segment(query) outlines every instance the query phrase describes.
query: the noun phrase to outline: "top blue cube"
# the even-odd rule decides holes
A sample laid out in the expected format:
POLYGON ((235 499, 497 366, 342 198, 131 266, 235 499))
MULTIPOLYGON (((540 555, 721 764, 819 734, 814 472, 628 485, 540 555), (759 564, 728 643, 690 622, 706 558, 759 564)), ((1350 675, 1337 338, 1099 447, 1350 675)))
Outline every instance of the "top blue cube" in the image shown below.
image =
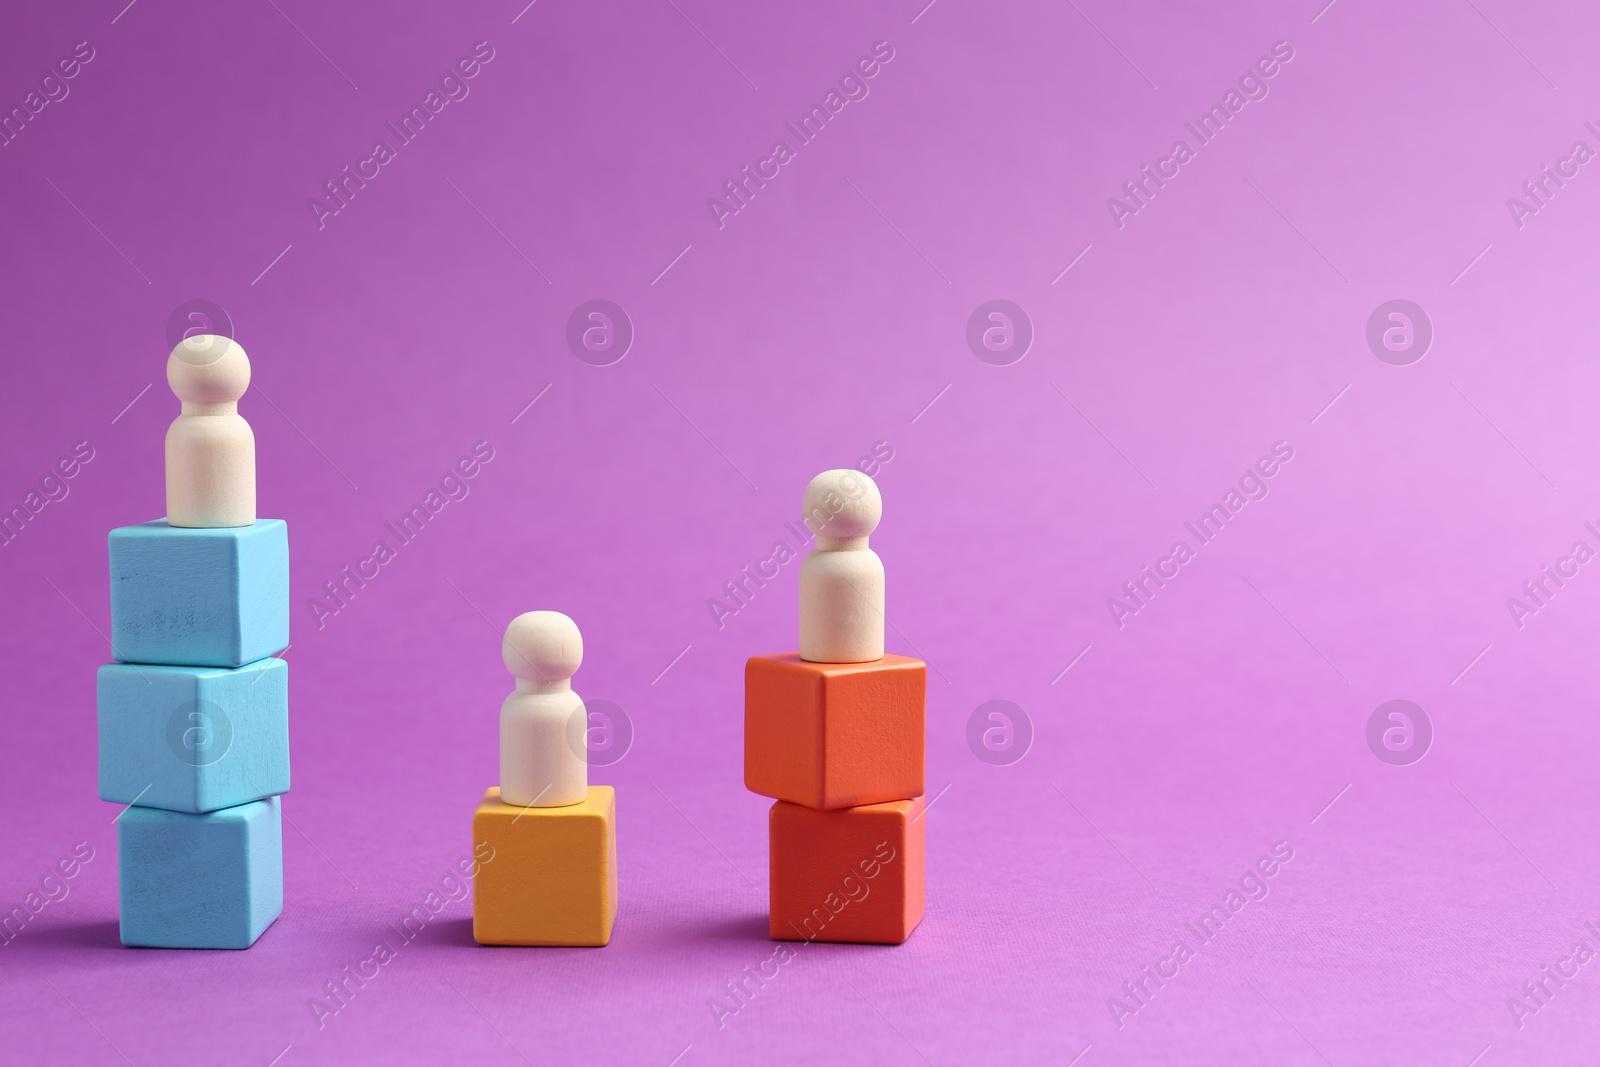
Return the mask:
POLYGON ((112 657, 123 662, 234 668, 279 653, 289 645, 289 591, 287 525, 282 519, 262 519, 246 527, 205 529, 172 527, 164 519, 113 529, 109 536, 112 657))

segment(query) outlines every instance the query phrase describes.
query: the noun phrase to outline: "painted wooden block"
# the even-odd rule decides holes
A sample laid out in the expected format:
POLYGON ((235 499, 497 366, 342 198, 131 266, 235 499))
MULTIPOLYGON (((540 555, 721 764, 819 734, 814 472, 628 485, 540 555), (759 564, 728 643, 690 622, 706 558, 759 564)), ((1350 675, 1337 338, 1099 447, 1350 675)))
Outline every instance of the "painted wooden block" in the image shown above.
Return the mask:
POLYGON ((753 792, 808 807, 834 809, 917 797, 925 792, 924 756, 926 665, 918 659, 891 655, 869 663, 814 663, 791 654, 750 658, 745 671, 745 785, 753 792))
POLYGON ((820 810, 780 801, 774 804, 769 815, 770 934, 773 939, 897 945, 905 941, 924 916, 925 806, 920 798, 833 810, 820 810))
POLYGON ((117 820, 121 942, 134 947, 241 949, 249 948, 281 912, 283 896, 281 812, 277 797, 204 814, 172 812, 142 807, 128 808, 117 820))
POLYGON ((214 812, 290 791, 287 662, 270 657, 238 668, 105 664, 98 671, 99 794, 102 800, 191 813, 214 812))
POLYGON ((481 858, 474 880, 473 934, 479 944, 541 946, 603 946, 609 942, 617 908, 617 880, 614 790, 608 786, 589 786, 584 801, 561 807, 526 807, 504 804, 498 787, 488 789, 473 818, 474 854, 481 858))
POLYGON ((279 653, 289 645, 289 559, 286 523, 277 519, 261 519, 248 526, 220 529, 188 529, 171 526, 161 520, 113 529, 109 536, 112 657, 125 662, 202 666, 237 667, 279 653))

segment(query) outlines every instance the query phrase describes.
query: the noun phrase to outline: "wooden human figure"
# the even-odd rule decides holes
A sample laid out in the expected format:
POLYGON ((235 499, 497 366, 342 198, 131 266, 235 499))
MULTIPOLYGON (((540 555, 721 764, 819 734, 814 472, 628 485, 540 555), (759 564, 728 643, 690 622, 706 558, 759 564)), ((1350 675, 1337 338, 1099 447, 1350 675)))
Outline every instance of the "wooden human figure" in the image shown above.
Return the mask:
POLYGON ((811 481, 804 494, 804 520, 815 535, 815 544, 802 563, 799 578, 799 655, 803 660, 826 663, 851 663, 878 660, 884 656, 885 571, 881 559, 868 545, 868 538, 882 517, 882 498, 873 480, 859 470, 840 469, 823 472, 811 481))
POLYGON ((503 663, 517 679, 516 689, 505 699, 501 711, 501 755, 500 798, 505 804, 522 807, 558 807, 582 803, 588 794, 587 762, 582 745, 583 729, 574 729, 574 715, 584 715, 582 699, 571 689, 570 678, 582 663, 583 648, 581 634, 573 620, 558 611, 533 611, 517 616, 508 627, 502 645, 503 663))
POLYGON ((250 384, 250 363, 242 346, 228 337, 198 334, 181 342, 172 350, 167 363, 167 381, 181 403, 181 411, 168 430, 165 443, 167 521, 172 527, 217 528, 250 526, 256 521, 255 441, 250 425, 237 411, 237 402, 250 384))

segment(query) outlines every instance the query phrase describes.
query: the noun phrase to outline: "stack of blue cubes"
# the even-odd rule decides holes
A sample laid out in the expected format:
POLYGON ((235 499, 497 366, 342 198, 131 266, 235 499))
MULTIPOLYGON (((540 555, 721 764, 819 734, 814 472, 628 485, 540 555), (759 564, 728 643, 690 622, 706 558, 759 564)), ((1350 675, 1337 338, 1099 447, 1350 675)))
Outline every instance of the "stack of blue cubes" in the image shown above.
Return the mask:
POLYGON ((282 520, 264 519, 236 528, 178 528, 162 520, 114 529, 109 536, 113 657, 98 672, 99 796, 128 806, 117 821, 121 942, 130 947, 248 949, 281 913, 283 895, 280 795, 290 789, 287 663, 276 656, 289 646, 288 528, 282 520))

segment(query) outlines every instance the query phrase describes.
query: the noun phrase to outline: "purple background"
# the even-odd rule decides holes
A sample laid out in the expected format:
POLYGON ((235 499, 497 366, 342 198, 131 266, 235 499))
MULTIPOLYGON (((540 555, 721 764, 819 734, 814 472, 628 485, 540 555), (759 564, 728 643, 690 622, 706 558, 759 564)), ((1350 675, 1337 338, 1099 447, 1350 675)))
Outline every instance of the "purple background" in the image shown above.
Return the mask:
POLYGON ((0 155, 4 204, 0 506, 11 507, 79 440, 96 456, 0 554, 7 619, 0 907, 11 909, 81 840, 96 856, 0 955, 0 1019, 18 1062, 315 1064, 382 1062, 908 1063, 1566 1064, 1600 1055, 1600 964, 1589 963, 1520 1027, 1506 1002, 1600 923, 1594 704, 1600 581, 1589 564, 1519 629, 1506 601, 1600 520, 1593 311, 1600 176, 1592 162, 1519 229, 1505 202, 1600 120, 1591 7, 1501 0, 1194 5, 908 3, 749 5, 707 0, 369 5, 115 1, 8 12, 0 39, 0 105, 9 110, 79 40, 96 56, 0 155), (285 800, 286 908, 245 954, 123 950, 117 942, 113 807, 95 799, 93 677, 107 650, 106 530, 161 515, 167 316, 192 297, 224 306, 253 361, 261 514, 291 523, 293 791, 285 800), (928 659, 928 918, 904 947, 808 945, 720 1029, 707 1002, 774 951, 765 934, 767 801, 741 788, 742 661, 795 646, 795 565, 718 630, 706 601, 782 536, 811 474, 855 462, 881 440, 891 650, 928 659), (471 943, 469 903, 452 905, 319 1031, 308 1003, 468 852, 470 811, 497 773, 496 710, 508 687, 495 628, 534 607, 567 611, 587 638, 577 691, 624 707, 637 731, 632 752, 591 779, 618 787, 621 914, 606 950, 489 950, 471 943), (705 203, 881 39, 895 50, 869 88, 720 231, 705 203), (1280 439, 1295 455, 1220 536, 1120 629, 1106 603, 1280 439), (496 457, 396 560, 319 630, 308 602, 481 439, 496 457), (320 230, 306 204, 480 40, 495 50, 470 87, 320 230), (1295 58, 1121 230, 1105 203, 1281 39, 1295 58), (1369 314, 1394 297, 1420 303, 1437 330, 1427 357, 1407 367, 1381 363, 1363 337, 1369 314), (564 343, 567 316, 592 297, 625 307, 638 337, 621 363, 587 366, 564 343), (964 343, 967 316, 992 297, 1021 304, 1038 334, 1020 363, 987 366, 964 343), (968 751, 967 717, 988 699, 1016 701, 1037 731, 1025 759, 995 768, 968 751), (1437 734, 1422 762, 1390 767, 1367 748, 1367 717, 1396 697, 1418 702, 1437 734), (1184 930, 1279 840, 1295 857, 1209 945, 1184 930), (1198 955, 1119 1029, 1107 1001, 1183 937, 1198 955))

